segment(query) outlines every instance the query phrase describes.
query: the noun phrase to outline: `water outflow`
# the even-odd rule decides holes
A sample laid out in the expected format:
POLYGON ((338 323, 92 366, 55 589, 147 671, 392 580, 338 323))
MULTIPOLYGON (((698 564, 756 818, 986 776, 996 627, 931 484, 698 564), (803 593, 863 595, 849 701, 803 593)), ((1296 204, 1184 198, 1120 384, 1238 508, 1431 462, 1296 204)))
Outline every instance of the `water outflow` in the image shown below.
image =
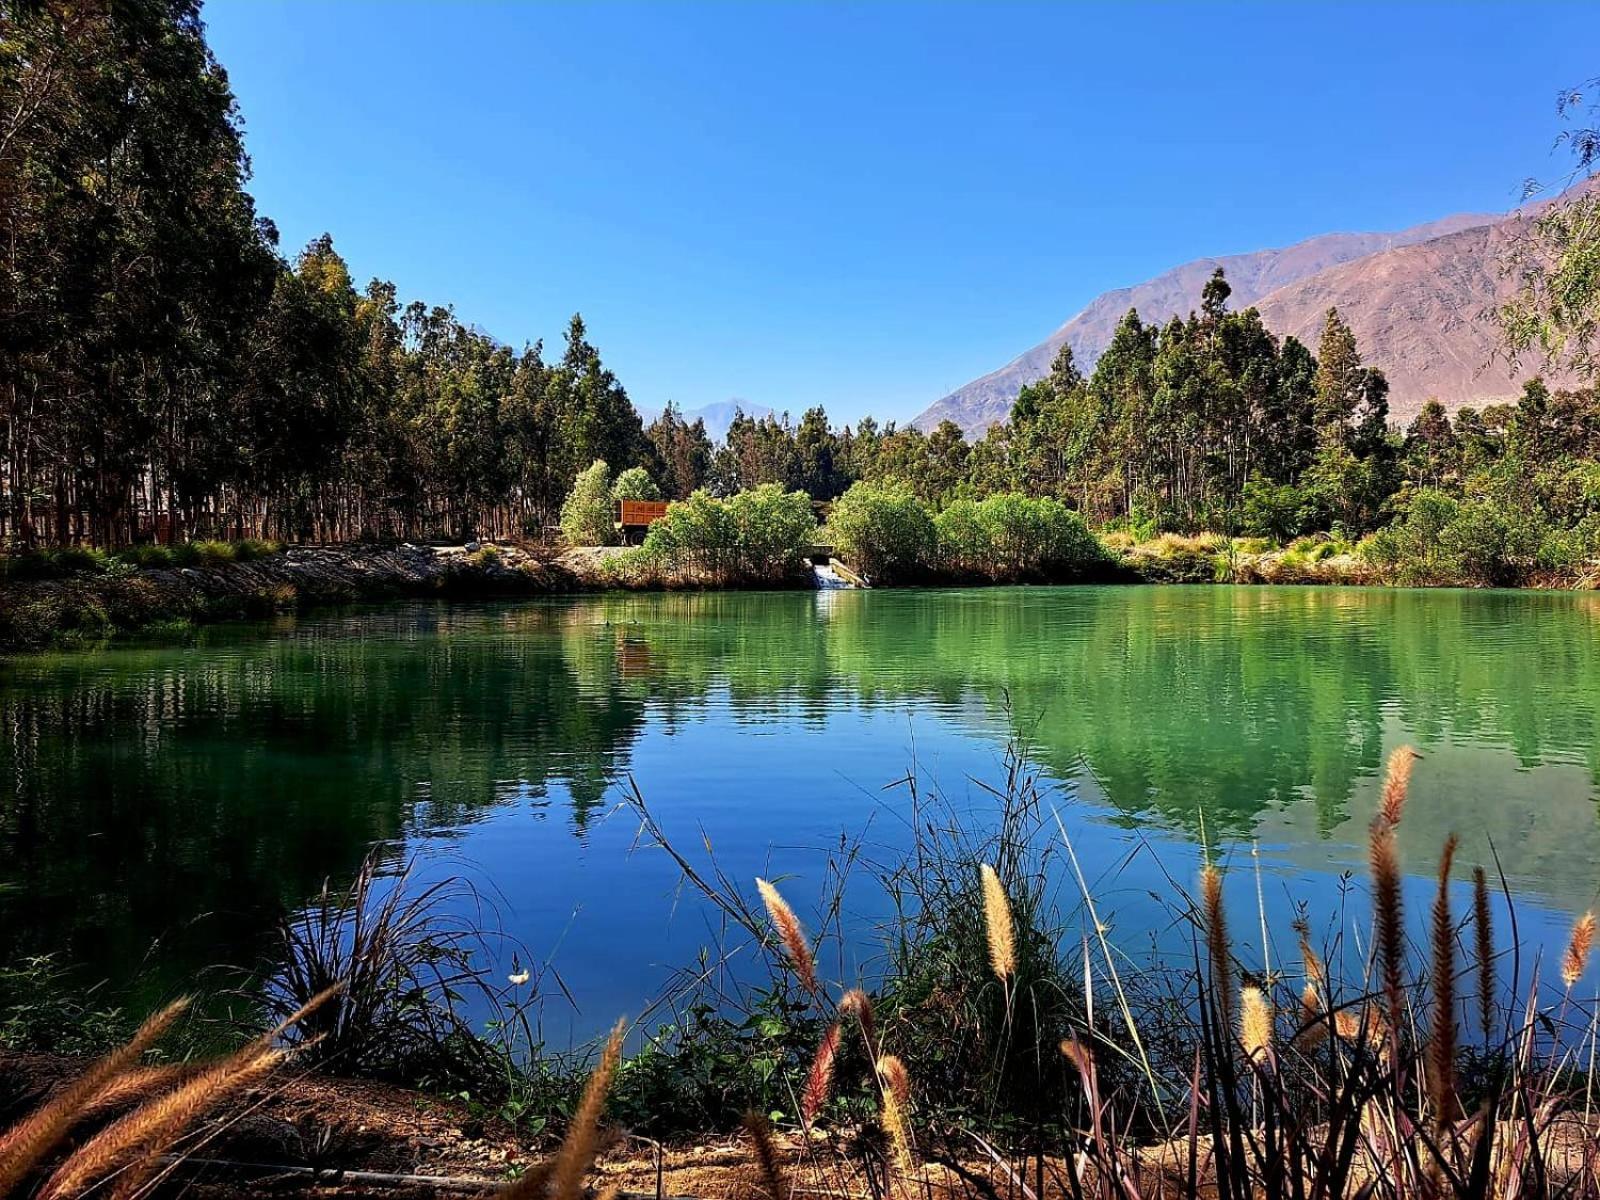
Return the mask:
POLYGON ((853 585, 840 576, 830 564, 826 565, 812 564, 812 571, 816 588, 825 590, 850 589, 853 585))

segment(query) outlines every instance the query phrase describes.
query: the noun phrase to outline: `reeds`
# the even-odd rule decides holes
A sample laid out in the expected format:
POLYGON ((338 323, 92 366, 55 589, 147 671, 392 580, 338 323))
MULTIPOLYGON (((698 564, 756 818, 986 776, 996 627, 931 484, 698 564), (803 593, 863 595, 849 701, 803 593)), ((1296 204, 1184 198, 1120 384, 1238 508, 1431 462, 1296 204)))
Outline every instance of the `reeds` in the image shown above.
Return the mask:
POLYGON ((100 1060, 35 1112, 11 1128, 0 1141, 0 1196, 5 1196, 53 1150, 96 1099, 139 1059, 188 1007, 190 1000, 181 997, 146 1020, 128 1043, 100 1060))
POLYGON ((1453 833, 1447 839, 1442 852, 1438 872, 1438 887, 1432 912, 1431 933, 1432 959, 1432 1013, 1428 1044, 1428 1082, 1436 1119, 1442 1126, 1454 1118, 1457 1106, 1455 1076, 1457 1051, 1455 967, 1454 954, 1455 932, 1449 901, 1450 878, 1458 841, 1453 833))
POLYGON ((1274 1029, 1274 1010, 1271 1002, 1262 988, 1252 985, 1245 985, 1241 990, 1239 1037, 1246 1056, 1251 1062, 1264 1061, 1271 1055, 1274 1029))
POLYGON ((1382 983, 1388 1007, 1388 1022, 1391 1034, 1397 1035, 1403 1024, 1404 939, 1400 872, 1396 831, 1404 810, 1415 754, 1411 747, 1401 746, 1390 755, 1379 811, 1371 826, 1369 838, 1369 863, 1372 876, 1376 940, 1382 983))
POLYGON ((1478 1012, 1485 1045, 1491 1040, 1494 1021, 1494 1005, 1496 992, 1492 912, 1486 874, 1483 866, 1476 866, 1473 872, 1473 926, 1476 964, 1478 977, 1478 1012))
POLYGON ((1221 874, 1213 863, 1204 864, 1201 875, 1204 931, 1211 971, 1212 990, 1216 1000, 1220 1027, 1225 1030, 1234 1028, 1231 949, 1222 894, 1221 874))
POLYGON ((1017 957, 1014 922, 1009 900, 998 876, 991 864, 983 863, 980 868, 986 934, 991 966, 996 976, 1003 982, 1008 982, 1014 977, 1017 967, 1017 957))
POLYGON ((750 1136, 753 1150, 760 1168, 762 1179, 771 1200, 785 1200, 789 1193, 785 1185, 769 1122, 766 1117, 757 1111, 749 1110, 744 1117, 744 1125, 750 1136))
POLYGON ((285 1054, 280 1049, 262 1050, 253 1044, 247 1050, 222 1061, 174 1091, 152 1099, 99 1133, 57 1169, 39 1193, 40 1200, 62 1200, 79 1195, 92 1182, 121 1172, 111 1193, 114 1197, 133 1193, 154 1171, 160 1154, 199 1118, 242 1089, 259 1080, 283 1061, 285 1054))
MULTIPOLYGON (((550 1171, 548 1194, 554 1200, 579 1200, 583 1193, 583 1181, 593 1163, 599 1138, 599 1123, 609 1089, 620 1059, 626 1021, 619 1021, 608 1038, 599 1062, 587 1083, 570 1126, 550 1171)), ((514 1185, 503 1193, 509 1197, 535 1196, 544 1189, 520 1190, 514 1185)))
POLYGON ((829 1026, 819 1044, 808 1073, 801 1099, 801 1114, 804 1122, 808 1127, 814 1123, 816 1117, 831 1096, 834 1076, 834 1068, 841 1038, 841 1023, 836 1021, 829 1026))

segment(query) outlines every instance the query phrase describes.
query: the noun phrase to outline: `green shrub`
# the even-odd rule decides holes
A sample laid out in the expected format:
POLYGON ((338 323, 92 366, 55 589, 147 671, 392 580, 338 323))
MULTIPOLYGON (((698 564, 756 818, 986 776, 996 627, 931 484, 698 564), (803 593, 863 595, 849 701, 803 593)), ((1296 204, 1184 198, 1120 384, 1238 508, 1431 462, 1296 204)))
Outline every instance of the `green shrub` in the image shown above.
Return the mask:
POLYGON ((1294 485, 1253 479, 1246 483, 1241 494, 1242 520, 1244 532, 1283 543, 1307 532, 1317 524, 1321 507, 1316 496, 1294 485))
POLYGON ((1541 555, 1548 545, 1552 554, 1559 554, 1559 541, 1552 540, 1550 524, 1531 507, 1490 498, 1462 501, 1435 489, 1419 489, 1405 502, 1400 518, 1364 541, 1361 554, 1389 582, 1416 585, 1514 586, 1521 583, 1540 565, 1541 555))
POLYGON ((978 518, 987 533, 993 556, 989 573, 993 578, 1014 579, 1035 576, 1057 578, 1080 572, 1105 560, 1103 549, 1077 515, 1053 498, 1031 498, 1014 492, 989 497, 978 506, 978 518))
POLYGON ((815 520, 808 495, 801 492, 786 492, 774 483, 721 500, 700 489, 685 501, 670 503, 665 516, 651 525, 641 548, 627 555, 618 568, 624 572, 656 572, 678 579, 731 583, 776 583, 795 576, 805 550, 815 538, 815 520))
POLYGON ((644 468, 635 466, 622 471, 617 477, 611 489, 611 496, 615 500, 657 501, 661 499, 661 493, 655 482, 644 468))
POLYGON ((907 484, 899 482, 874 483, 862 481, 853 485, 834 503, 829 518, 829 529, 840 557, 874 582, 891 583, 917 579, 925 575, 938 555, 938 535, 932 515, 907 484))
POLYGON ((615 541, 616 533, 613 515, 612 484, 609 466, 603 461, 598 459, 576 476, 573 486, 561 510, 560 523, 563 535, 570 544, 577 546, 595 546, 608 545, 615 541))
POLYGON ((938 547, 938 558, 945 569, 958 575, 977 576, 986 573, 995 555, 988 525, 984 522, 978 501, 963 498, 953 501, 938 514, 934 521, 938 547))
POLYGON ((172 547, 156 544, 130 546, 118 552, 117 559, 141 569, 163 569, 171 567, 174 563, 174 551, 172 547))

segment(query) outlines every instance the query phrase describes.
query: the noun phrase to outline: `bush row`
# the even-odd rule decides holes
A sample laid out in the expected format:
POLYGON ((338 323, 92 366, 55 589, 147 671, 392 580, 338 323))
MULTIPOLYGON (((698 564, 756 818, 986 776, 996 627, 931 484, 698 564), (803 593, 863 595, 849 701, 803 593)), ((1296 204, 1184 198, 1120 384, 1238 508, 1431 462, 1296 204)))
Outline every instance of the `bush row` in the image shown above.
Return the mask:
POLYGON ((726 498, 714 497, 704 490, 695 491, 687 500, 671 503, 665 516, 651 525, 642 545, 613 559, 613 571, 625 582, 662 582, 703 585, 776 585, 795 581, 803 571, 805 551, 816 541, 816 524, 810 498, 802 491, 785 492, 779 485, 770 484, 726 498))
POLYGON ((904 485, 855 483, 834 505, 828 523, 829 535, 841 558, 878 584, 947 580, 996 582, 1057 581, 1087 578, 1104 572, 1110 563, 1105 550, 1077 514, 1056 500, 1003 492, 980 501, 959 498, 935 513, 904 485))
POLYGON ((1404 504, 1399 521, 1376 532, 1362 544, 1362 555, 1384 582, 1412 586, 1445 585, 1511 587, 1539 583, 1562 585, 1590 582, 1600 570, 1600 512, 1591 512, 1570 525, 1557 524, 1532 505, 1516 505, 1492 497, 1459 499, 1437 489, 1420 489, 1404 504))

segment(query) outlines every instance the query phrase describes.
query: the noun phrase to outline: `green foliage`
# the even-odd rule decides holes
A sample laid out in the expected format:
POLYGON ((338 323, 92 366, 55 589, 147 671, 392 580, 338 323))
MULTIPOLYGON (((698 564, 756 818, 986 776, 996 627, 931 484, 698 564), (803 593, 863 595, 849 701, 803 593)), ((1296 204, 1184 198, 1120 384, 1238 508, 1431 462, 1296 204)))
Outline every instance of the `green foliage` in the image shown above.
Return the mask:
POLYGON ((1291 483, 1275 483, 1261 479, 1252 479, 1245 484, 1241 499, 1242 528, 1249 534, 1284 542, 1311 531, 1318 523, 1320 508, 1317 497, 1304 488, 1291 483))
POLYGON ((1363 555, 1392 581, 1407 584, 1459 583, 1477 586, 1514 586, 1527 582, 1539 562, 1541 549, 1549 544, 1556 555, 1560 540, 1552 541, 1547 522, 1528 506, 1489 498, 1461 501, 1435 489, 1421 489, 1410 497, 1398 522, 1375 533, 1363 546, 1363 555))
POLYGON ((958 577, 970 577, 993 581, 1048 580, 1058 582, 1087 574, 1107 561, 1103 549, 1078 516, 1056 500, 1003 492, 980 501, 956 500, 934 518, 938 542, 937 560, 941 569, 958 577))
POLYGON ((834 504, 828 517, 828 529, 840 556, 874 583, 906 582, 926 575, 937 553, 938 535, 928 508, 905 483, 855 483, 834 504))
POLYGON ((644 468, 636 466, 627 469, 618 474, 611 488, 611 497, 616 500, 656 501, 661 499, 661 492, 650 475, 644 468))
POLYGON ((638 1054, 622 1063, 612 1092, 611 1111, 631 1129, 650 1137, 737 1130, 745 1113, 754 1110, 781 1120, 795 1120, 794 1097, 803 1090, 806 1073, 823 1028, 808 1003, 793 999, 780 986, 759 991, 735 1014, 711 1003, 693 1002, 676 1024, 658 1030, 638 1054))
POLYGON ((721 500, 701 488, 684 501, 671 503, 664 517, 651 524, 642 547, 626 556, 618 569, 625 573, 657 575, 670 581, 731 584, 780 583, 794 579, 806 549, 816 537, 815 521, 809 498, 801 492, 786 492, 776 484, 768 484, 721 500))
POLYGON ((611 475, 607 463, 596 459, 590 466, 578 474, 562 507, 560 523, 563 535, 569 544, 576 546, 600 546, 612 544, 616 539, 611 475))
POLYGON ((95 988, 86 989, 49 956, 24 956, 0 967, 0 1046, 12 1052, 37 1052, 75 1056, 103 1055, 125 1042, 137 1026, 119 1005, 108 1003, 95 988))

